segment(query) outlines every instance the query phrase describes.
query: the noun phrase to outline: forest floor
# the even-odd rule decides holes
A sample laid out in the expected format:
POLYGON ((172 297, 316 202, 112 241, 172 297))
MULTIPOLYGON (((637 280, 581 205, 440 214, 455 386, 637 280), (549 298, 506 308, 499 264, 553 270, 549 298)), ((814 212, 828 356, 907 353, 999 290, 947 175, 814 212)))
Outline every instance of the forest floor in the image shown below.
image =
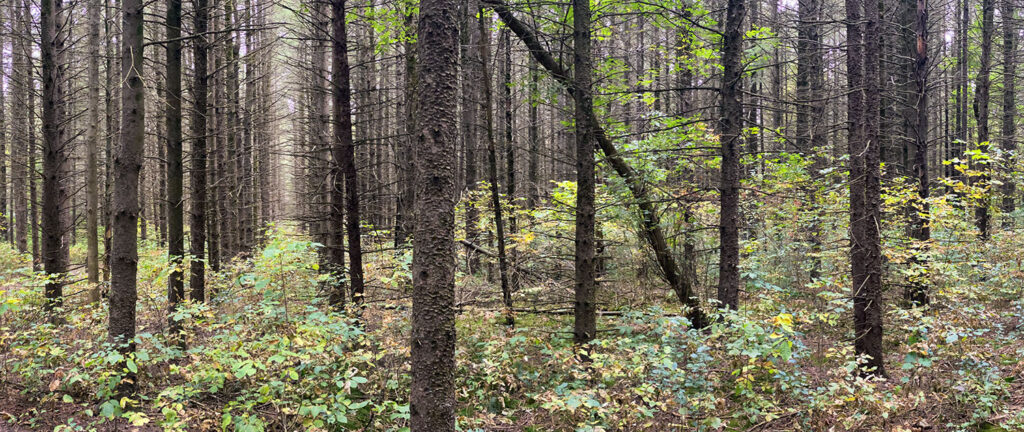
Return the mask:
MULTIPOLYGON (((612 431, 726 430, 731 431, 1024 431, 1024 308, 1016 275, 983 284, 948 285, 934 291, 931 308, 898 308, 895 293, 886 317, 887 380, 857 378, 850 339, 849 303, 838 285, 791 290, 768 284, 746 294, 741 312, 727 314, 708 330, 692 330, 664 289, 647 287, 644 301, 605 293, 603 306, 618 313, 599 317, 600 337, 593 343, 590 365, 581 364, 571 343, 571 316, 543 306, 516 314, 516 328, 504 327, 497 287, 482 278, 460 274, 457 367, 458 420, 462 430, 499 431, 607 430, 612 431)), ((377 256, 366 263, 371 292, 365 309, 334 312, 324 304, 314 244, 279 230, 252 259, 238 259, 210 277, 211 301, 189 304, 174 317, 185 324, 186 351, 167 339, 165 250, 147 242, 140 255, 137 355, 126 359, 106 345, 106 305, 86 305, 83 282, 69 285, 65 324, 47 325, 41 310, 41 277, 31 272, 26 258, 0 247, 0 430, 186 430, 191 431, 404 430, 408 416, 408 254, 377 256), (138 395, 117 400, 112 387, 130 372, 137 373, 138 395)), ((520 306, 555 301, 569 293, 564 286, 531 284, 516 296, 520 306)), ((637 280, 634 284, 656 286, 656 282, 637 280)))

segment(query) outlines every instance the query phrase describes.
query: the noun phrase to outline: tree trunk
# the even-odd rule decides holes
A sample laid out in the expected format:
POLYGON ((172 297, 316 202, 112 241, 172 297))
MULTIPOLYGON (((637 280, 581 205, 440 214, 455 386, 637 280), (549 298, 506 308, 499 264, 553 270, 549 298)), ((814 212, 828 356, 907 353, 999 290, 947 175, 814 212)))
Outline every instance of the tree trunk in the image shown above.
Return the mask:
MULTIPOLYGON (((111 291, 110 296, 109 337, 124 356, 135 351, 135 345, 138 253, 137 244, 139 203, 138 198, 139 174, 142 166, 145 134, 145 110, 143 80, 140 75, 143 68, 143 20, 144 8, 142 0, 123 0, 122 5, 123 14, 121 55, 122 61, 122 110, 120 144, 114 156, 114 193, 112 201, 111 291)), ((135 390, 136 386, 134 373, 130 373, 117 386, 123 397, 135 390)))
POLYGON ((862 366, 862 373, 886 376, 882 346, 881 257, 878 228, 880 212, 880 189, 879 166, 880 159, 879 132, 879 17, 878 4, 872 1, 846 0, 848 49, 847 59, 848 85, 851 90, 848 96, 850 129, 849 139, 850 165, 851 266, 854 309, 855 351, 858 356, 867 356, 867 361, 862 366), (861 7, 864 12, 861 25, 861 7))
MULTIPOLYGON (((360 207, 354 144, 352 134, 352 116, 349 62, 347 56, 347 37, 345 25, 345 0, 332 0, 332 72, 334 81, 332 86, 334 125, 334 157, 344 179, 344 197, 338 191, 341 186, 336 174, 335 187, 335 199, 344 198, 344 207, 345 225, 347 233, 349 262, 349 282, 351 286, 352 301, 358 305, 362 303, 364 291, 361 244, 360 207)), ((335 212, 341 210, 342 204, 340 200, 335 202, 335 212)), ((335 219, 340 216, 336 212, 335 219)))
MULTIPOLYGON (((62 291, 68 260, 64 243, 69 229, 65 215, 71 197, 67 188, 69 151, 63 113, 65 109, 64 92, 64 17, 62 0, 42 0, 40 9, 41 51, 43 86, 43 177, 42 220, 43 242, 41 251, 44 270, 50 277, 45 285, 46 311, 51 314, 63 304, 62 291)), ((56 319, 56 315, 51 315, 51 319, 56 319)))
POLYGON ((589 0, 573 0, 573 73, 572 86, 574 90, 575 112, 575 144, 577 193, 575 227, 575 283, 574 342, 580 346, 587 343, 596 337, 595 214, 595 191, 596 183, 594 155, 595 127, 593 112, 592 78, 593 70, 591 47, 591 13, 589 0))
MULTIPOLYGON (((982 156, 988 157, 990 147, 989 110, 991 81, 990 77, 992 42, 994 30, 994 18, 995 0, 982 0, 982 32, 981 51, 979 60, 980 66, 976 79, 974 110, 978 134, 978 149, 982 156)), ((990 166, 988 158, 982 158, 974 168, 981 172, 974 185, 982 190, 980 200, 975 210, 976 223, 981 239, 988 239, 991 234, 989 205, 990 206, 990 166)))
POLYGON ((89 114, 86 156, 86 184, 87 206, 86 227, 87 249, 87 280, 92 286, 89 293, 89 302, 98 302, 100 298, 99 286, 95 285, 99 282, 98 213, 99 196, 98 191, 98 168, 97 157, 99 146, 99 129, 100 125, 99 102, 99 87, 100 33, 99 29, 101 5, 98 0, 93 0, 88 8, 89 34, 89 55, 88 75, 89 97, 89 114))
POLYGON ((718 300, 723 308, 738 309, 740 283, 739 264, 739 188, 740 184, 743 131, 743 116, 741 100, 742 68, 741 61, 743 45, 743 37, 742 24, 745 12, 744 0, 729 0, 725 25, 722 60, 723 74, 720 93, 722 98, 721 113, 718 130, 721 134, 721 150, 722 154, 720 188, 721 199, 720 220, 720 246, 718 300))
MULTIPOLYGON (((181 329, 180 323, 172 317, 185 297, 182 261, 184 253, 183 209, 182 116, 181 100, 182 92, 182 49, 181 42, 175 39, 181 38, 181 0, 167 0, 166 35, 168 42, 166 46, 166 110, 167 148, 166 152, 167 194, 166 198, 168 235, 168 256, 171 269, 168 275, 169 332, 174 338, 181 329)), ((198 0, 194 11, 196 21, 202 20, 205 27, 207 9, 204 0, 198 0)))
POLYGON ((1016 187, 1012 174, 1017 160, 1014 154, 1016 150, 1015 140, 1017 115, 1015 82, 1016 66, 1016 54, 1018 34, 1016 19, 1015 4, 1013 0, 1003 0, 1001 14, 1003 22, 1003 60, 1004 64, 1003 77, 1003 114, 1001 122, 1001 149, 1007 158, 1005 164, 1009 167, 1006 178, 1003 179, 1001 209, 1004 214, 1004 227, 1012 227, 1012 219, 1009 215, 1015 211, 1015 203, 1016 187))
POLYGON ((457 89, 459 37, 456 15, 457 3, 453 0, 421 0, 418 34, 417 151, 414 250, 412 269, 414 290, 413 295, 411 361, 410 425, 413 432, 450 432, 455 430, 455 327, 454 290, 455 256, 454 245, 455 169, 457 89))
POLYGON ((195 8, 197 12, 194 16, 195 33, 200 36, 193 41, 194 83, 194 116, 190 123, 193 140, 192 149, 192 167, 190 180, 192 201, 190 215, 190 296, 194 302, 204 302, 206 297, 205 283, 207 214, 207 147, 206 143, 208 100, 208 42, 205 35, 208 26, 207 19, 206 0, 195 0, 195 8))
MULTIPOLYGON (((928 203, 929 191, 928 157, 929 151, 928 134, 929 128, 928 109, 929 105, 928 94, 928 65, 927 39, 928 17, 927 0, 916 0, 916 11, 913 23, 916 38, 913 77, 916 93, 914 97, 915 107, 912 127, 913 137, 913 172, 918 184, 918 207, 914 209, 912 233, 914 238, 920 242, 919 248, 926 249, 930 236, 930 208, 928 203)), ((912 304, 923 305, 929 302, 927 291, 927 279, 929 274, 927 272, 912 278, 907 298, 912 304)), ((916 251, 911 261, 922 266, 927 265, 927 255, 925 250, 916 251)))
POLYGON ((493 110, 492 111, 493 98, 492 83, 490 71, 489 47, 487 33, 488 17, 481 8, 479 15, 478 23, 482 41, 478 46, 483 72, 483 98, 484 126, 486 134, 488 154, 488 169, 491 197, 491 204, 494 215, 494 224, 498 249, 499 273, 503 303, 505 307, 505 323, 509 326, 514 326, 514 317, 512 313, 511 294, 508 278, 508 268, 506 250, 506 241, 501 198, 500 200, 497 152, 495 140, 493 110))

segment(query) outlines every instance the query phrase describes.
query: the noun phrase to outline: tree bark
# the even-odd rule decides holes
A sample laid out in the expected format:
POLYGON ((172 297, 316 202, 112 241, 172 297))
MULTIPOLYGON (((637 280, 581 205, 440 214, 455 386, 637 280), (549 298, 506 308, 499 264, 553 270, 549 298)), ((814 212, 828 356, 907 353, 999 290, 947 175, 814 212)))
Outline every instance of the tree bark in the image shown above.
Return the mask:
POLYGON ((61 307, 63 303, 62 291, 68 260, 64 243, 69 229, 65 215, 71 197, 67 188, 69 150, 67 146, 63 113, 65 109, 64 68, 64 15, 62 0, 42 0, 40 10, 41 52, 43 87, 43 115, 42 119, 43 137, 43 177, 42 220, 43 242, 41 251, 44 270, 50 277, 45 286, 46 310, 55 320, 54 309, 61 307))
MULTIPOLYGON (((990 142, 990 127, 989 129, 991 80, 990 76, 992 43, 994 28, 994 18, 995 0, 982 0, 982 30, 981 51, 979 61, 980 65, 976 80, 974 107, 974 114, 977 125, 978 151, 985 157, 989 156, 990 142)), ((991 216, 989 211, 990 201, 990 165, 988 159, 982 157, 974 168, 981 172, 974 185, 982 190, 980 201, 975 210, 976 223, 981 239, 988 239, 991 234, 990 220, 991 216)))
POLYGON ((577 193, 575 227, 575 253, 574 257, 575 271, 574 342, 580 346, 589 342, 596 336, 595 212, 595 195, 596 181, 594 155, 595 128, 596 124, 593 114, 593 103, 592 82, 593 68, 591 48, 591 13, 589 0, 573 0, 573 74, 572 85, 575 104, 575 144, 577 193))
MULTIPOLYGON (((352 116, 350 74, 347 53, 347 37, 345 25, 345 0, 332 0, 332 49, 333 61, 332 65, 333 83, 332 87, 334 118, 334 156, 344 178, 344 211, 346 232, 348 241, 349 269, 349 281, 351 288, 352 301, 358 305, 363 302, 364 288, 361 243, 360 212, 358 177, 355 162, 355 152, 352 134, 352 116)), ((343 185, 335 179, 335 198, 343 198, 337 189, 343 185)), ((335 213, 341 209, 342 202, 335 202, 335 213)))
MULTIPOLYGON (((143 20, 144 8, 142 0, 123 0, 122 7, 123 12, 121 49, 122 67, 122 110, 120 142, 113 159, 114 193, 112 200, 112 230, 110 311, 108 336, 119 351, 126 356, 135 350, 138 251, 137 244, 139 203, 138 198, 139 175, 143 161, 143 151, 145 135, 145 114, 144 91, 141 74, 143 67, 143 20)), ((136 386, 134 373, 129 373, 118 386, 119 392, 123 395, 133 392, 136 386)))
POLYGON ((192 148, 192 167, 190 180, 191 186, 190 233, 190 296, 194 302, 204 302, 206 298, 205 273, 206 259, 205 249, 207 242, 207 149, 208 71, 208 42, 205 35, 208 25, 208 14, 206 0, 195 0, 194 30, 198 36, 193 42, 194 81, 194 116, 191 120, 192 148))
POLYGON ((718 299, 721 307, 732 309, 738 308, 740 283, 739 264, 739 188, 740 184, 743 131, 743 116, 741 100, 742 69, 741 60, 743 45, 742 23, 745 15, 745 7, 744 0, 729 0, 725 25, 722 56, 723 74, 720 93, 722 98, 721 113, 718 129, 721 134, 721 168, 720 191, 721 201, 719 233, 720 241, 718 299))
MULTIPOLYGON (((182 105, 181 101, 182 91, 182 44, 177 39, 181 37, 181 0, 167 0, 166 25, 166 37, 169 42, 166 45, 166 116, 167 148, 166 152, 167 194, 166 198, 168 235, 168 253, 170 269, 168 276, 169 332, 174 338, 181 329, 180 323, 172 317, 185 297, 183 278, 184 233, 183 218, 182 105)), ((203 19, 208 12, 204 0, 198 0, 194 12, 197 21, 203 19)))
POLYGON ((417 151, 414 250, 412 269, 414 290, 412 315, 410 421, 412 432, 450 432, 455 430, 455 340, 454 281, 455 263, 454 236, 456 119, 459 40, 457 17, 457 3, 453 0, 421 0, 418 32, 417 151))
MULTIPOLYGON (((928 138, 929 126, 928 110, 929 106, 928 84, 929 60, 927 49, 927 41, 928 17, 927 0, 916 0, 916 7, 913 25, 916 36, 913 76, 916 91, 913 99, 915 103, 914 116, 912 120, 913 144, 913 174, 917 181, 918 207, 914 209, 912 232, 914 238, 921 243, 920 248, 925 249, 930 238, 930 207, 928 203, 929 193, 929 174, 928 170, 929 148, 928 138)), ((908 299, 912 304, 923 305, 928 303, 927 286, 928 272, 912 278, 908 299)), ((912 261, 919 265, 927 265, 927 255, 924 250, 916 251, 912 261)))

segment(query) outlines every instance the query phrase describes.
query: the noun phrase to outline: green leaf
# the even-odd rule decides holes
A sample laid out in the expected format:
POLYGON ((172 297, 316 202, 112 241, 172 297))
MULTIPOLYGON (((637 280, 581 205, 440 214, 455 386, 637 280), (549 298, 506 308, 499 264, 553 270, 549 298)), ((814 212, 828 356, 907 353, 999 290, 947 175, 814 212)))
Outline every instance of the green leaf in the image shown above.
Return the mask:
POLYGON ((133 373, 138 373, 138 368, 136 364, 133 359, 128 359, 126 362, 126 366, 129 371, 133 373))

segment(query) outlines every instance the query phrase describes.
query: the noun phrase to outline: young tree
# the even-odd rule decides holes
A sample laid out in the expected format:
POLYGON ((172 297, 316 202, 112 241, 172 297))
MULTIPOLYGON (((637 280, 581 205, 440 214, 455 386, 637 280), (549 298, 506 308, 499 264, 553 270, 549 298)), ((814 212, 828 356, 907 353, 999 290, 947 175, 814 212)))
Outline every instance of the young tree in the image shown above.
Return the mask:
POLYGON ((415 432, 449 432, 455 430, 455 366, 454 255, 455 156, 459 39, 457 19, 457 2, 453 0, 421 0, 418 31, 417 118, 415 229, 413 237, 413 307, 412 316, 410 418, 411 430, 415 432))
MULTIPOLYGON (((1016 54, 1018 34, 1019 30, 1016 24, 1015 0, 1003 0, 1001 14, 1003 29, 1003 99, 1001 127, 1001 149, 1007 158, 1008 174, 1003 181, 1002 193, 1003 197, 1001 209, 1006 216, 1015 211, 1015 202, 1016 186, 1012 175, 1017 159, 1014 155, 1016 148, 1016 123, 1017 119, 1016 94, 1016 54)), ((1004 226, 1010 226, 1011 220, 1008 216, 1004 218, 1004 226)))

